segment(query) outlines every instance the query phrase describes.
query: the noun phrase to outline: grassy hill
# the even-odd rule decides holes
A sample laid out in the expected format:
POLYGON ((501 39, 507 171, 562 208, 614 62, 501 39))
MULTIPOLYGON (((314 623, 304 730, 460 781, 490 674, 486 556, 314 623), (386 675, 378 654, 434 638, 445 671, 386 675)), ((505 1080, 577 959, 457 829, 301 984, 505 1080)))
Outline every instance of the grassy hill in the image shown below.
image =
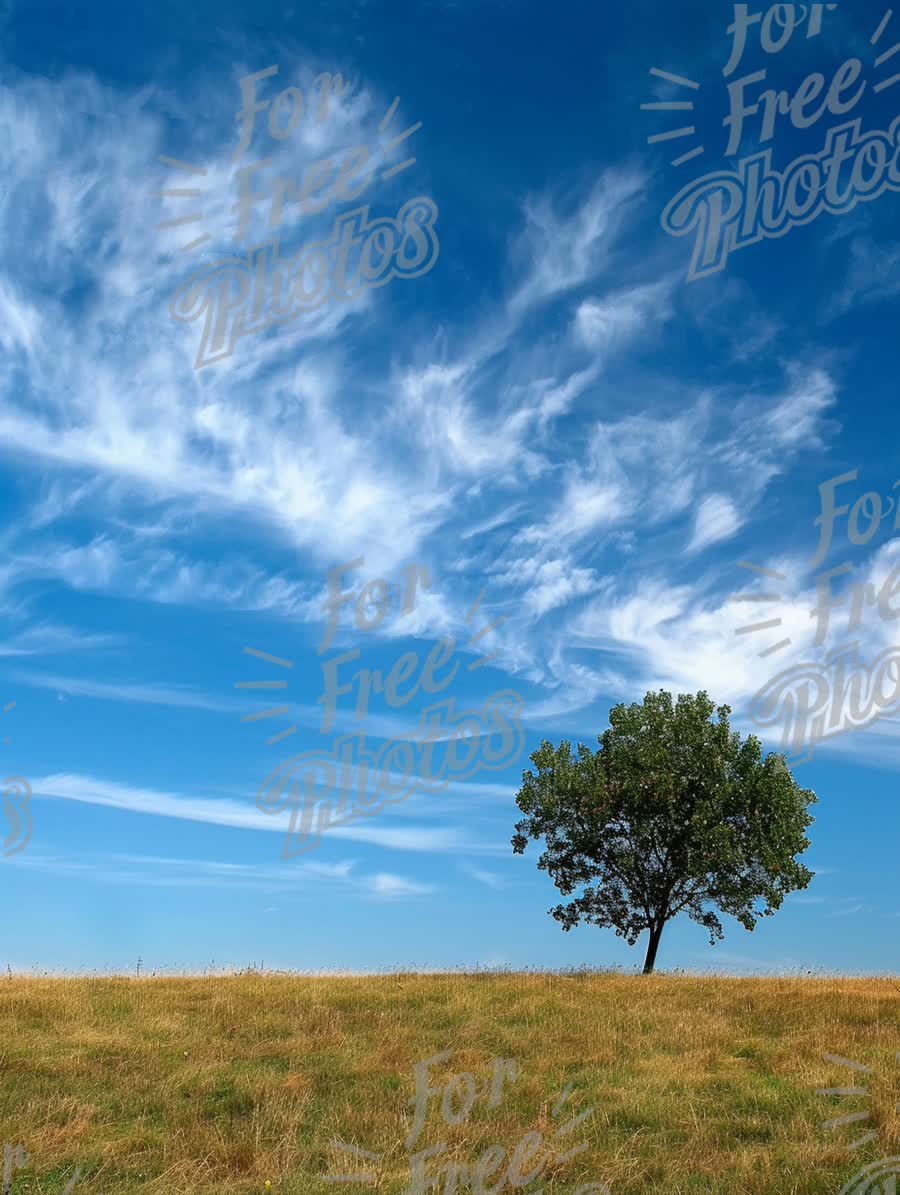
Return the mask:
POLYGON ((444 1173, 431 1192, 507 1190, 545 1159, 540 1177, 517 1189, 551 1195, 608 1187, 613 1194, 727 1192, 761 1195, 833 1195, 866 1163, 900 1153, 900 981, 893 979, 755 979, 658 975, 648 977, 587 973, 498 973, 319 978, 260 973, 210 978, 17 978, 0 980, 0 1143, 22 1144, 32 1160, 20 1169, 6 1163, 12 1194, 62 1192, 81 1167, 73 1192, 103 1195, 140 1191, 216 1193, 366 1191, 389 1195, 411 1190, 413 1153, 447 1143, 424 1167, 426 1176, 444 1173), (428 1068, 427 1119, 415 1143, 406 1143, 414 1118, 417 1063, 448 1051, 450 1056, 428 1068), (817 1095, 816 1087, 866 1087, 856 1095, 817 1095), (871 1074, 824 1060, 825 1052, 865 1065, 871 1074), (821 1122, 857 1112, 869 1117, 828 1129, 821 1122), (325 1177, 368 1173, 369 1181, 326 1183, 325 1177), (379 1157, 356 1156, 332 1143, 336 1140, 379 1157), (847 1146, 869 1132, 877 1137, 852 1150, 847 1146), (516 1168, 507 1169, 518 1143, 516 1168))

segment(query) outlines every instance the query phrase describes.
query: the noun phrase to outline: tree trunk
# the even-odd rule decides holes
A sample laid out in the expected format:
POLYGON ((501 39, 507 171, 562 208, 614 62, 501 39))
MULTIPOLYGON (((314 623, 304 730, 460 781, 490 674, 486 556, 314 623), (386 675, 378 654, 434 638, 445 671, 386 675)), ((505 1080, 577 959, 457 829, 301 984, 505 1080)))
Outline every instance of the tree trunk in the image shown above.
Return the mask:
POLYGON ((664 920, 651 927, 647 951, 644 964, 643 973, 645 975, 651 974, 654 968, 657 952, 662 931, 664 924, 664 920))

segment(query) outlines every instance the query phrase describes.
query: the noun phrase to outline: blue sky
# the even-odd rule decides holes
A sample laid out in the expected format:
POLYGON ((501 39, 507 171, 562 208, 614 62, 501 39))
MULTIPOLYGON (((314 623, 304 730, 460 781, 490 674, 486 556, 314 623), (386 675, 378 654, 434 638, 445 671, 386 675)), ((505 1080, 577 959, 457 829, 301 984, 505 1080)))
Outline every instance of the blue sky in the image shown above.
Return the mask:
MULTIPOLYGON (((509 844, 521 771, 542 738, 595 742, 612 705, 657 687, 710 693, 747 733, 751 699, 775 674, 847 641, 847 612, 834 611, 826 645, 813 645, 819 484, 856 469, 838 500, 891 493, 897 470, 896 348, 900 245, 895 191, 733 252, 722 271, 688 281, 692 242, 660 228, 663 207, 691 179, 737 164, 724 158, 729 5, 468 3, 155 4, 71 6, 1 4, 0 481, 3 496, 0 661, 4 772, 30 781, 33 835, 26 849, 0 861, 7 917, 1 963, 24 969, 242 966, 359 970, 397 967, 635 965, 644 955, 592 926, 564 934, 547 913, 559 894, 536 864, 538 847, 514 858, 509 844), (270 174, 299 180, 311 164, 378 141, 380 123, 397 96, 390 132, 422 124, 383 164, 416 163, 315 215, 288 208, 279 232, 282 257, 328 235, 335 218, 364 202, 380 218, 422 195, 438 206, 434 267, 237 341, 232 356, 197 370, 198 326, 172 320, 168 301, 187 278, 249 249, 233 237, 240 78, 275 64, 279 75, 259 83, 261 99, 339 72, 345 85, 320 125, 307 110, 288 139, 272 139, 260 114, 246 162, 271 157, 270 174), (500 689, 521 694, 526 747, 517 761, 332 830, 314 851, 285 863, 279 858, 286 822, 255 808, 257 786, 290 753, 332 749, 321 729, 322 660, 359 646, 358 666, 387 671, 403 652, 425 653, 442 637, 455 637, 460 670, 450 690, 459 709, 478 708, 500 689), (346 617, 330 651, 321 654, 327 570, 361 556, 345 587, 385 578, 396 599, 379 627, 362 636, 346 617), (766 636, 735 633, 752 619, 731 594, 772 591, 739 560, 783 574, 777 611, 792 645, 761 659, 766 636), (202 168, 203 246, 186 254, 185 199, 154 194, 189 184, 160 154, 202 168), (288 675, 285 717, 242 722, 270 699, 235 684, 288 675), (403 618, 396 589, 412 563, 428 567, 432 584, 403 618), (694 142, 646 139, 691 119, 706 153, 677 168, 669 163, 694 142), (245 645, 293 661, 289 674, 243 653, 245 645), (640 109, 641 103, 683 101, 690 90, 694 113, 640 109), (648 73, 654 67, 699 83, 692 90, 648 73), (506 620, 473 643, 472 628, 506 620)), ((726 941, 711 949, 701 928, 680 919, 662 937, 661 967, 895 972, 898 916, 897 720, 888 717, 819 746, 795 775, 820 796, 806 861, 817 878, 751 935, 729 920, 726 941)), ((887 130, 900 108, 900 86, 875 92, 872 37, 886 9, 861 2, 824 15, 821 33, 766 56, 752 34, 740 73, 767 68, 769 86, 790 89, 858 53, 871 83, 857 110, 797 130, 782 116, 766 144, 750 116, 738 157, 771 147, 776 167, 823 148, 827 130, 859 114, 865 129, 887 130)), ((896 565, 892 518, 864 545, 849 544, 845 515, 823 568, 852 562, 854 581, 880 584, 896 565)), ((415 730, 423 694, 399 710, 374 695, 362 730, 374 748, 415 730)), ((893 644, 893 623, 870 604, 853 635, 866 661, 893 644)), ((361 729, 345 697, 336 732, 361 729)), ((257 204, 250 236, 263 242, 267 205, 257 204)), ((876 48, 894 46, 896 16, 876 48)))

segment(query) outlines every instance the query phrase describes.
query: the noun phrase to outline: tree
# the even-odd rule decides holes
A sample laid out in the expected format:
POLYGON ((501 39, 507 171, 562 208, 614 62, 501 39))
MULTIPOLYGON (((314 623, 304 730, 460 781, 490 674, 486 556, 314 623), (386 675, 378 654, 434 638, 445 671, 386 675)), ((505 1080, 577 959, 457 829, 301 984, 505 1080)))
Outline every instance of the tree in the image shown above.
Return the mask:
POLYGON ((804 831, 814 821, 807 808, 818 801, 812 790, 799 788, 780 754, 762 757, 760 741, 751 734, 745 742, 729 728, 730 706, 715 707, 706 692, 679 695, 674 706, 670 692, 648 692, 643 703, 613 707, 596 753, 580 742, 575 756, 567 740, 555 748, 546 740, 530 757, 538 771, 525 771, 516 802, 524 817, 514 826, 513 853, 522 854, 530 838, 546 838, 546 849, 537 862, 565 897, 584 886, 583 894, 548 911, 568 931, 582 920, 611 929, 633 946, 644 929, 650 932, 643 974, 652 973, 664 924, 682 911, 709 930, 711 945, 725 937, 716 908, 752 931, 760 916, 769 916, 780 907, 786 894, 807 887, 814 874, 794 859, 810 845, 804 831))

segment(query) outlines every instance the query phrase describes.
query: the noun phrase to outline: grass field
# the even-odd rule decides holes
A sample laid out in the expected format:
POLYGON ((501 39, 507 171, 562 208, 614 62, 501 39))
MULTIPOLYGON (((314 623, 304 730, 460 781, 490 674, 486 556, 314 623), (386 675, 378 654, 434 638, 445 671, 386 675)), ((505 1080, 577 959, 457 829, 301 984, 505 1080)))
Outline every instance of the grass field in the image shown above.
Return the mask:
POLYGON ((11 1192, 62 1192, 81 1166, 73 1192, 278 1192, 376 1191, 388 1195, 411 1189, 411 1155, 427 1146, 448 1144, 424 1169, 430 1177, 452 1162, 468 1166, 472 1186, 450 1171, 430 1191, 513 1190, 509 1182, 548 1159, 539 1177, 518 1189, 563 1195, 589 1183, 606 1184, 613 1194, 725 1192, 782 1195, 835 1192, 868 1162, 900 1153, 900 981, 893 979, 752 979, 589 973, 498 973, 325 978, 254 973, 210 978, 17 978, 0 980, 0 1142, 23 1145, 32 1160, 12 1173, 11 1192), (450 1058, 431 1066, 427 1121, 417 1141, 406 1148, 415 1108, 416 1064, 447 1050, 450 1058), (479 1094, 464 1119, 468 1079, 455 1080, 443 1115, 441 1090, 460 1072, 472 1072, 479 1094), (334 1138, 379 1155, 381 1160, 356 1158, 332 1145, 334 1138), (867 1094, 817 1096, 816 1087, 866 1087, 867 1094), (869 1119, 827 1129, 820 1122, 856 1111, 869 1119), (826 1052, 872 1067, 871 1075, 822 1059, 826 1052), (543 1134, 520 1147, 521 1169, 507 1170, 512 1152, 528 1131, 543 1134), (327 1183, 324 1176, 363 1172, 375 1181, 327 1183), (493 1066, 498 1058, 515 1060, 517 1076, 493 1066), (559 1137, 554 1132, 588 1109, 594 1110, 559 1137), (878 1137, 850 1151, 849 1144, 869 1131, 878 1137), (558 1157, 583 1142, 587 1147, 560 1164, 558 1157))

